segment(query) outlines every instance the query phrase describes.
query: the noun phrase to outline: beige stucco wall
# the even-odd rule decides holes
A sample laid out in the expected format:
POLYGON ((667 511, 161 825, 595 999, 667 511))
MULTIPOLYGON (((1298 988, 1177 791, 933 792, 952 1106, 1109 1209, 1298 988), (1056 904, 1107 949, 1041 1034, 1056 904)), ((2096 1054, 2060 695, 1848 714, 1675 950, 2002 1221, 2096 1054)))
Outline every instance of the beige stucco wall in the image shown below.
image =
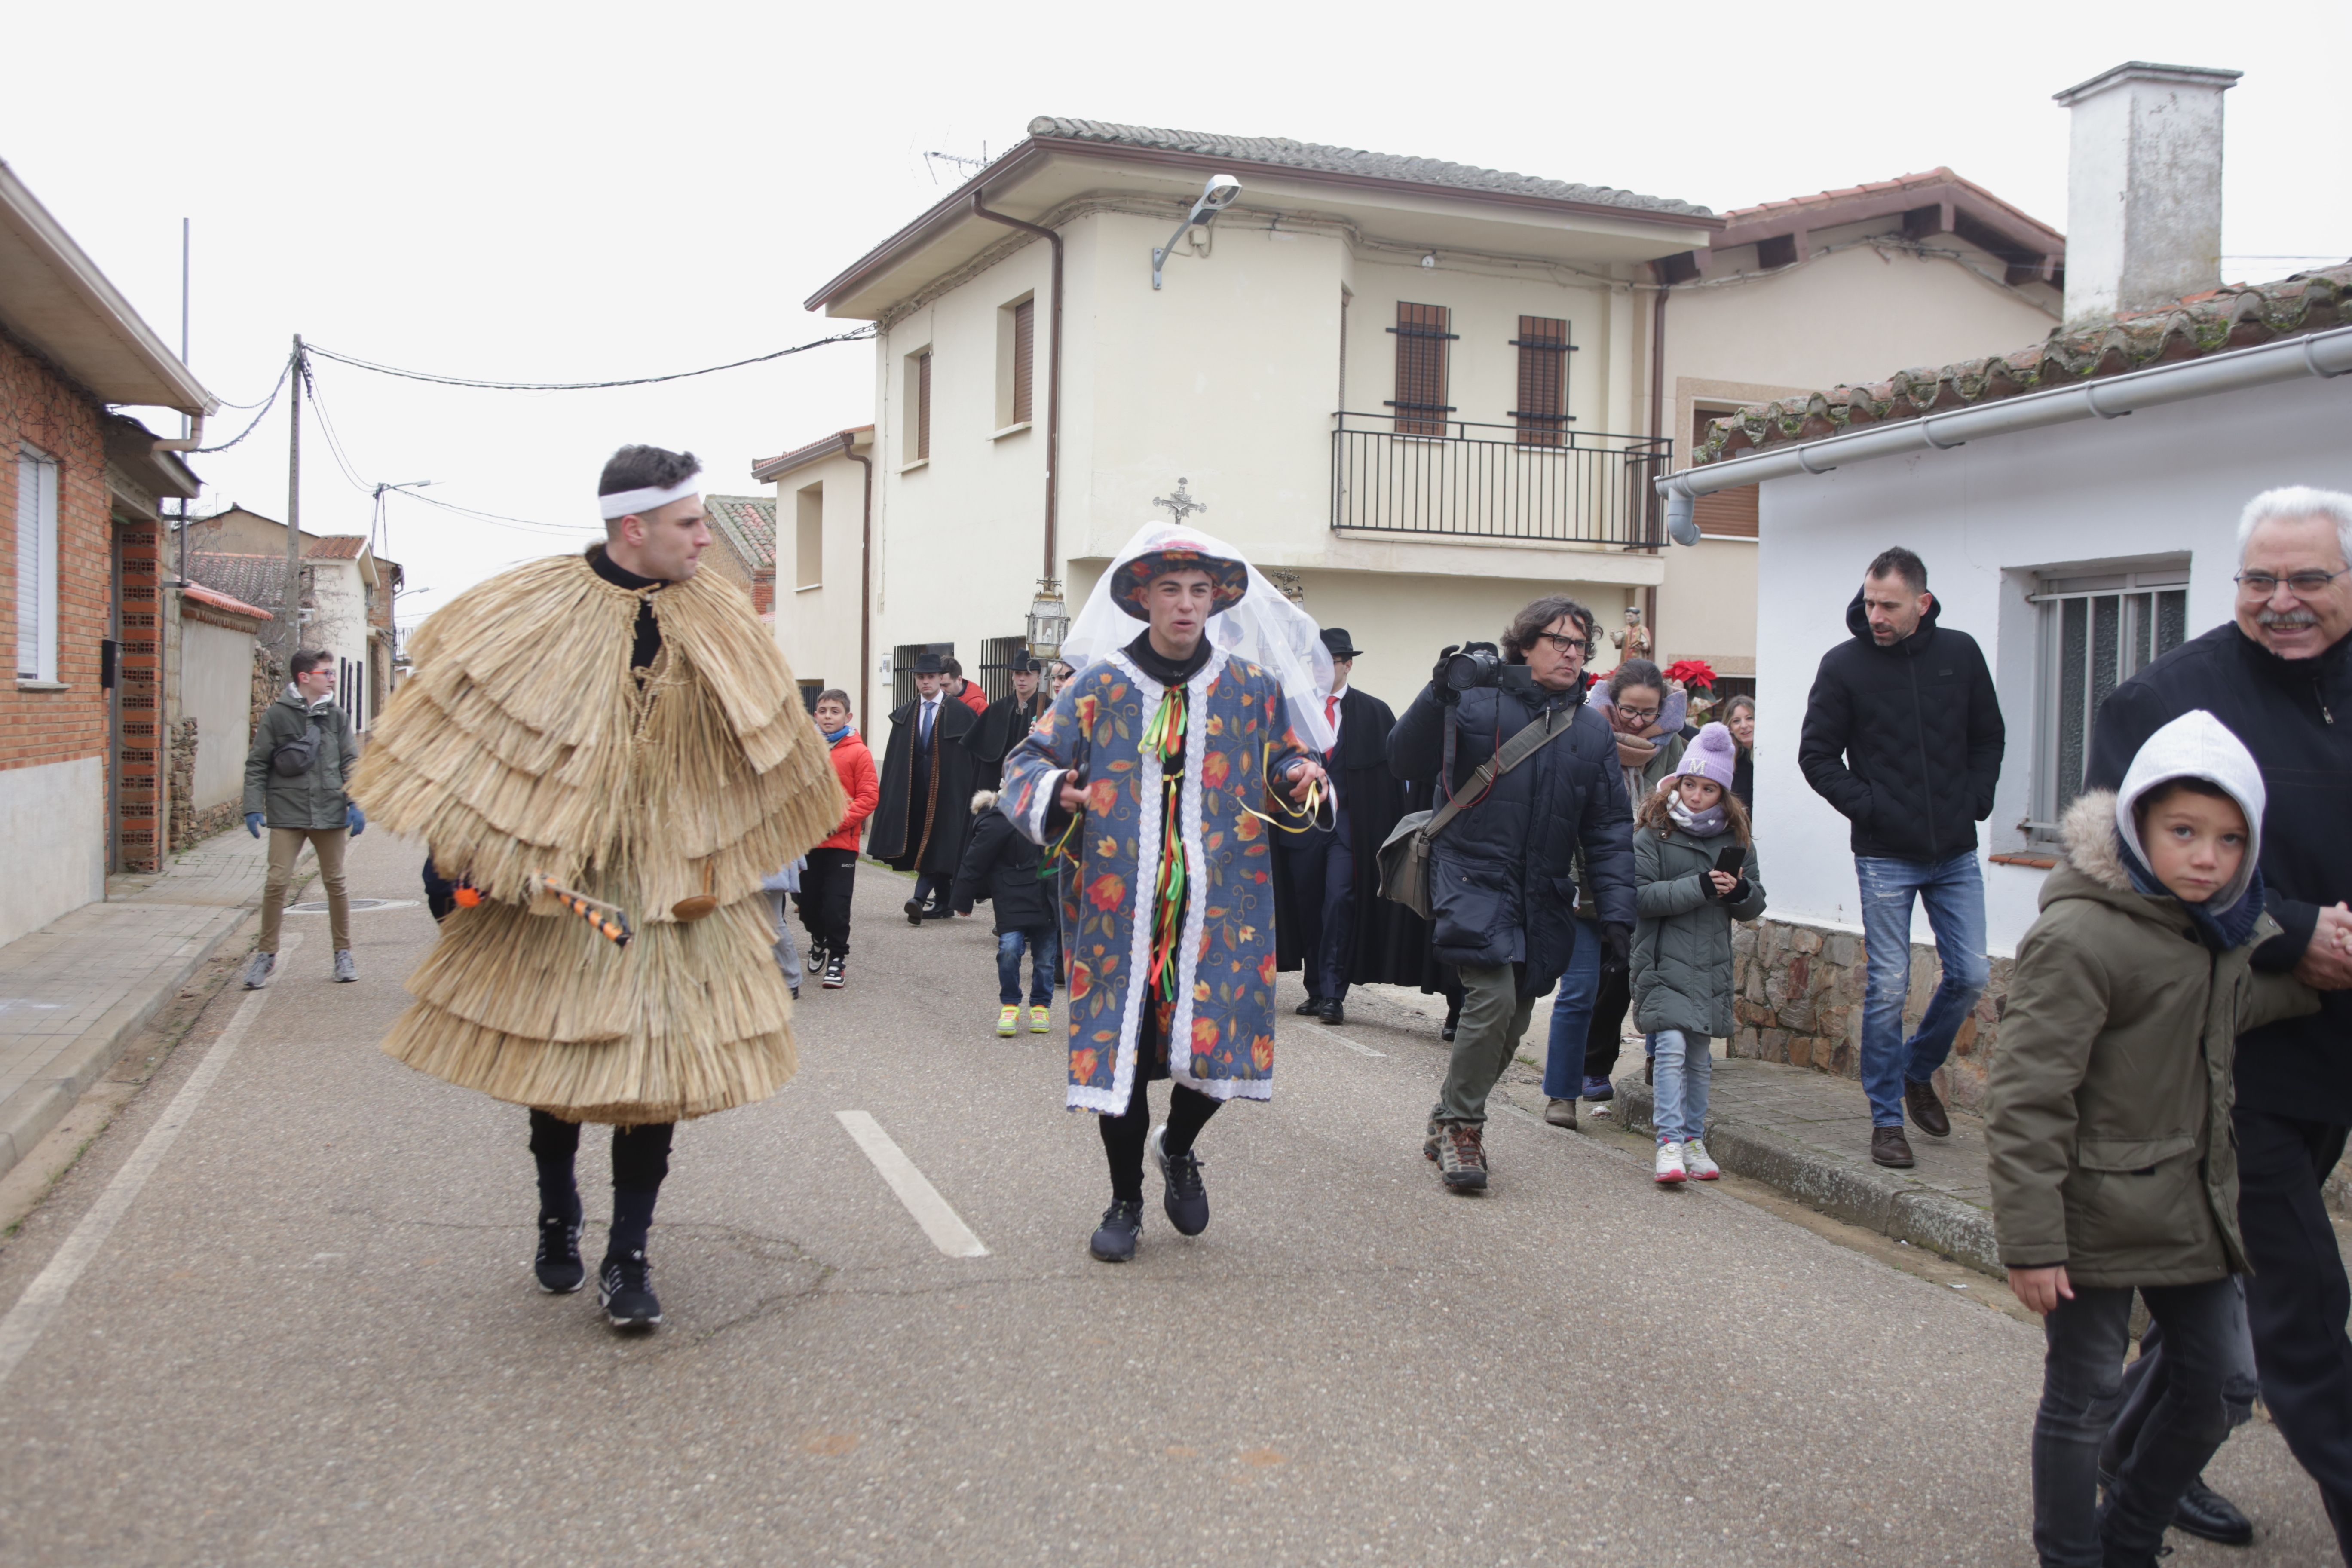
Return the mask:
MULTIPOLYGON (((1160 291, 1150 289, 1150 251, 1167 237, 1167 220, 1097 210, 1066 225, 1059 570, 1075 610, 1101 568, 1181 479, 1206 508, 1195 520, 1266 567, 1300 573, 1310 613, 1387 650, 1364 668, 1407 696, 1442 643, 1494 636, 1509 612, 1538 593, 1567 588, 1614 616, 1629 590, 1660 580, 1654 556, 1612 549, 1333 532, 1331 419, 1344 395, 1350 410, 1383 413, 1393 390, 1397 300, 1447 305, 1454 312, 1449 396, 1460 418, 1503 425, 1515 403, 1518 315, 1565 317, 1573 324, 1569 405, 1580 431, 1622 430, 1631 417, 1645 320, 1627 286, 1554 269, 1454 259, 1431 269, 1378 251, 1355 251, 1343 233, 1269 227, 1263 214, 1214 230, 1207 254, 1171 257, 1160 291), (1346 387, 1342 390, 1342 300, 1352 288, 1345 316, 1346 387)), ((901 643, 952 640, 969 657, 985 637, 1017 635, 1041 572, 1047 312, 1038 311, 1036 425, 1009 435, 997 430, 998 310, 1028 293, 1047 300, 1049 253, 1042 242, 1020 250, 887 328, 878 353, 876 666, 901 643), (930 458, 917 467, 906 459, 906 357, 926 345, 933 352, 930 458)))
MULTIPOLYGON (((774 484, 778 521, 774 626, 777 643, 797 680, 814 680, 849 691, 855 708, 863 708, 865 698, 858 689, 860 544, 864 474, 858 463, 843 455, 782 475, 774 484), (813 490, 819 511, 821 537, 815 563, 803 563, 798 550, 801 496, 813 490)), ((877 679, 872 688, 873 700, 887 704, 888 687, 877 679)), ((866 727, 866 714, 856 714, 862 731, 866 727)))
MULTIPOLYGON (((2046 335, 2057 320, 2021 292, 1989 280, 1954 261, 1862 247, 1820 257, 1803 266, 1730 282, 1675 289, 1668 304, 1664 375, 1666 433, 1675 438, 1677 468, 1685 465, 1696 410, 1759 402, 1853 382, 1881 381, 1900 369, 1948 363, 2021 349, 2046 335)), ((1753 544, 1709 542, 1667 551, 1656 612, 1660 648, 1664 658, 1754 658, 1757 597, 1753 544)), ((1971 251, 1974 265, 1999 275, 2000 262, 1971 251)), ((1821 245, 1853 237, 1843 230, 1814 237, 1821 245)), ((1970 251, 1951 236, 1940 236, 1937 247, 1970 251)))
MULTIPOLYGON (((372 689, 367 673, 373 652, 366 617, 366 587, 360 561, 311 557, 303 563, 312 574, 312 613, 301 628, 301 647, 331 652, 340 660, 351 660, 350 679, 339 685, 338 697, 348 708, 355 693, 372 689)), ((361 728, 372 727, 376 716, 372 712, 362 712, 361 728)))
POLYGON ((182 625, 179 714, 197 720, 197 744, 191 805, 198 813, 242 795, 254 680, 255 635, 187 619, 182 625))

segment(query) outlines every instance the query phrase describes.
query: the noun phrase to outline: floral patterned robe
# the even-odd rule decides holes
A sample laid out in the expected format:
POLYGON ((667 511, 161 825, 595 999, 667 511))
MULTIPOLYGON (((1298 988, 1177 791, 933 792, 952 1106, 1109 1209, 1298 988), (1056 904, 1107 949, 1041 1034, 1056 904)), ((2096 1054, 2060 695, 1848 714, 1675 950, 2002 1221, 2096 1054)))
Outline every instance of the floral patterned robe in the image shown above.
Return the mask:
MULTIPOLYGON (((1079 868, 1065 879, 1063 947, 1069 959, 1069 1108, 1120 1115, 1129 1107, 1149 985, 1151 900, 1162 831, 1160 759, 1143 754, 1142 735, 1165 690, 1121 653, 1112 653, 1077 675, 1004 763, 1001 807, 1030 838, 1049 845, 1046 819, 1066 768, 1083 767, 1090 801, 1068 841, 1079 868)), ((1217 650, 1186 685, 1191 706, 1179 814, 1190 870, 1174 1013, 1167 1035, 1171 1079, 1213 1099, 1270 1099, 1275 1031, 1275 921, 1269 824, 1253 811, 1283 820, 1286 813, 1269 803, 1267 782, 1309 756, 1290 732, 1280 685, 1258 667, 1217 650)))

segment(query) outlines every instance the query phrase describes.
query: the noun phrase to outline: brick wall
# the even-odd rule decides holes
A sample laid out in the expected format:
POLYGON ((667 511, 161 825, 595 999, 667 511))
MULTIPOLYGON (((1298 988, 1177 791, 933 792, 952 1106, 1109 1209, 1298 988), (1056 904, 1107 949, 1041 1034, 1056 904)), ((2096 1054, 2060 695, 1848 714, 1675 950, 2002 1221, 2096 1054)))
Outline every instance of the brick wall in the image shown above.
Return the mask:
POLYGON ((117 790, 119 861, 126 871, 160 871, 167 841, 166 754, 162 701, 162 647, 159 530, 153 523, 142 520, 118 524, 121 582, 121 647, 118 667, 121 773, 117 790))
MULTIPOLYGON (((59 551, 58 671, 64 691, 23 691, 12 679, 0 682, 0 769, 27 767, 104 755, 108 750, 107 699, 100 685, 100 643, 108 634, 112 585, 110 510, 98 406, 47 366, 5 336, 0 336, 0 646, 12 659, 16 645, 16 458, 20 442, 34 445, 59 462, 59 551)), ((149 637, 153 637, 152 559, 147 565, 149 637)), ((152 669, 146 689, 153 700, 152 669)))

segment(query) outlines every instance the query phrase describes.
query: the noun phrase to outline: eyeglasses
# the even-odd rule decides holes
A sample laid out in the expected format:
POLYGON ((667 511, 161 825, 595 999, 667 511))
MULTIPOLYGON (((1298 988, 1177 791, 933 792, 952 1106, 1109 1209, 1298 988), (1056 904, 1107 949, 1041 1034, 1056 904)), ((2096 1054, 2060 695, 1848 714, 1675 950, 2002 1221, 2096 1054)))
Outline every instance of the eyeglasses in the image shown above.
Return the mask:
POLYGON ((1643 724, 1654 722, 1658 719, 1662 710, 1658 709, 1636 709, 1621 707, 1615 710, 1624 719, 1643 724))
POLYGON ((2296 597, 2308 599, 2322 594, 2335 579, 2352 570, 2348 568, 2331 573, 2314 570, 2298 571, 2282 578, 2273 574, 2263 572, 2241 572, 2234 579, 2243 591, 2266 599, 2273 595, 2283 580, 2296 597))
POLYGON ((1590 643, 1582 639, 1563 635, 1542 632, 1538 634, 1538 638, 1549 644, 1560 656, 1583 655, 1590 653, 1590 643))

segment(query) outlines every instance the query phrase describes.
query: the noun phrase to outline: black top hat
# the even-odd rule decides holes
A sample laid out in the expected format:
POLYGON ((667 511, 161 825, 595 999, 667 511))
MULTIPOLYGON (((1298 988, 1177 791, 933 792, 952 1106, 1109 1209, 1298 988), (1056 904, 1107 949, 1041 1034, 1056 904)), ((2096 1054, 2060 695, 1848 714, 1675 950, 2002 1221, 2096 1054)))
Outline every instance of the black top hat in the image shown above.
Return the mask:
POLYGON ((1008 671, 1013 674, 1028 673, 1039 673, 1044 668, 1041 660, 1027 653, 1016 653, 1011 657, 1008 665, 1008 671))
POLYGON ((942 657, 935 652, 926 651, 918 655, 912 672, 918 675, 929 674, 937 675, 945 673, 942 657))
POLYGON ((1361 651, 1354 647, 1349 635, 1344 628, 1330 627, 1322 629, 1319 637, 1333 659, 1351 659, 1360 656, 1361 651))

